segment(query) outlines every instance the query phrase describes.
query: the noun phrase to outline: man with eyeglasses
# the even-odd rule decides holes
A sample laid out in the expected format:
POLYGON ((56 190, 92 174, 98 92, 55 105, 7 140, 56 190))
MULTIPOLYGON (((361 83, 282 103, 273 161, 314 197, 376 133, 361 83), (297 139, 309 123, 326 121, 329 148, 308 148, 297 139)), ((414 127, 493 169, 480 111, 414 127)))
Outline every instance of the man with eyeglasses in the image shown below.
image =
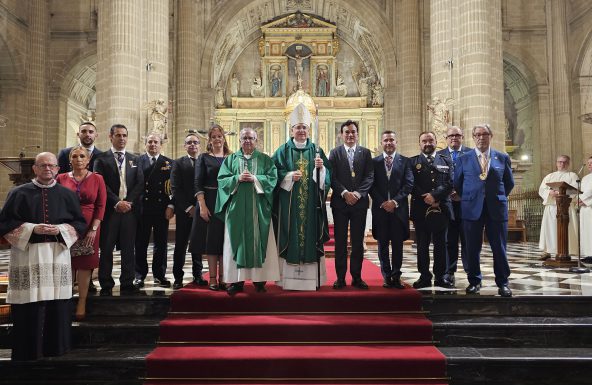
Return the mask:
POLYGON ((510 271, 506 253, 508 225, 508 196, 514 186, 510 157, 506 154, 491 148, 490 144, 493 133, 489 124, 481 124, 473 127, 472 132, 476 149, 458 158, 455 165, 454 176, 454 187, 457 193, 461 198, 461 208, 462 224, 466 239, 466 267, 469 285, 466 289, 466 294, 476 294, 480 292, 482 276, 480 268, 480 255, 482 247, 484 227, 493 253, 495 280, 500 295, 504 297, 512 297, 512 292, 508 286, 510 271))
POLYGON ((224 277, 226 282, 231 284, 226 291, 230 295, 234 295, 244 290, 244 282, 251 279, 257 292, 265 292, 266 281, 280 281, 278 254, 271 220, 273 199, 273 193, 277 183, 277 169, 272 159, 256 149, 257 133, 251 128, 245 128, 240 131, 240 150, 226 157, 218 173, 218 191, 214 213, 225 223, 225 230, 223 254, 224 277))
MULTIPOLYGON (((570 166, 570 157, 566 155, 560 155, 556 160, 556 165, 557 171, 551 173, 545 176, 539 188, 539 195, 543 200, 544 210, 541 225, 539 244, 539 249, 543 251, 540 260, 546 260, 557 253, 557 209, 556 198, 559 194, 559 192, 550 188, 546 183, 559 182, 564 182, 570 185, 576 192, 579 178, 577 174, 569 170, 570 166)), ((578 255, 577 222, 575 194, 571 194, 572 200, 568 212, 569 217, 568 232, 568 253, 571 255, 578 255)))
MULTIPOLYGON (((460 209, 460 198, 454 189, 450 195, 454 216, 449 222, 447 232, 447 251, 448 259, 447 272, 445 277, 453 286, 455 283, 455 274, 457 270, 459 251, 459 239, 461 245, 460 249, 461 259, 464 268, 465 266, 466 252, 464 232, 462 230, 462 223, 460 209)), ((473 151, 473 149, 463 145, 463 140, 464 136, 461 128, 457 126, 449 126, 446 134, 447 147, 436 153, 448 157, 452 160, 452 166, 454 171, 454 164, 459 157, 466 153, 473 151)))
POLYGON ((5 204, 0 212, 0 237, 4 237, 12 246, 8 273, 10 277, 6 302, 11 304, 12 334, 12 361, 36 360, 44 356, 56 356, 66 353, 70 347, 71 311, 70 307, 72 274, 69 248, 86 230, 86 221, 82 215, 78 198, 74 192, 56 183, 55 178, 59 168, 54 154, 46 152, 37 155, 33 167, 35 178, 29 183, 17 187, 10 191, 5 204))
MULTIPOLYGON (((195 213, 197 201, 194 181, 195 177, 195 170, 200 150, 200 140, 195 131, 190 131, 185 138, 184 145, 187 154, 175 160, 171 171, 171 175, 170 179, 171 183, 172 201, 176 217, 175 245, 173 259, 173 272, 174 278, 173 289, 177 290, 183 287, 184 267, 190 234, 195 213)), ((192 265, 193 283, 199 286, 207 286, 208 282, 202 278, 203 263, 201 254, 191 253, 192 261, 192 265)))

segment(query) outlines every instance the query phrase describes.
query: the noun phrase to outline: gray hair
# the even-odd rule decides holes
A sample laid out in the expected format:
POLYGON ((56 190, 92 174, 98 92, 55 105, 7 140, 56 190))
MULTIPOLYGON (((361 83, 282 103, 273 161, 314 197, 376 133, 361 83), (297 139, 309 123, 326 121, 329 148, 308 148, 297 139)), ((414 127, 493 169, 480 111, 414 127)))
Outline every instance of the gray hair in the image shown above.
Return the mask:
POLYGON ((252 131, 254 134, 255 139, 257 139, 257 133, 254 128, 248 127, 244 127, 246 128, 241 129, 239 135, 239 139, 240 137, 241 141, 244 135, 247 131, 252 131))
POLYGON ((493 135, 493 133, 491 127, 488 123, 481 123, 483 124, 478 124, 473 127, 472 130, 472 135, 474 136, 477 128, 483 128, 487 129, 489 134, 492 135, 493 135))
POLYGON ((154 132, 149 134, 144 138, 144 144, 147 144, 148 138, 152 136, 158 138, 161 145, 163 144, 163 139, 161 135, 158 133, 154 132))

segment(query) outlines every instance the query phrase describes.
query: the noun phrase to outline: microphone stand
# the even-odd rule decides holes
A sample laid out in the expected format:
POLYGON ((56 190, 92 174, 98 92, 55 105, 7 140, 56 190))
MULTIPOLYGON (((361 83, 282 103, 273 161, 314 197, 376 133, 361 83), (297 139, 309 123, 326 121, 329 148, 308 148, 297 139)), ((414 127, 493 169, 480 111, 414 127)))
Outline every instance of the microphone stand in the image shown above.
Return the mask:
POLYGON ((576 200, 576 218, 577 222, 578 250, 578 266, 575 266, 569 269, 570 272, 581 274, 590 272, 589 268, 582 266, 581 257, 581 233, 580 212, 579 197, 581 189, 581 181, 580 174, 584 166, 583 164, 578 173, 578 178, 576 181, 577 185, 576 200))
MULTIPOLYGON (((315 233, 316 237, 315 242, 315 250, 317 254, 317 286, 316 291, 320 290, 321 274, 321 269, 320 265, 321 261, 321 257, 318 251, 319 247, 319 241, 322 237, 320 233, 320 227, 317 215, 316 214, 314 218, 315 222, 315 233)), ((324 203, 322 198, 324 195, 324 190, 319 189, 321 185, 320 176, 320 169, 315 167, 316 176, 317 182, 317 186, 315 187, 316 195, 316 203, 319 205, 317 209, 322 213, 323 208, 322 206, 324 203)), ((315 136, 316 158, 320 157, 319 129, 318 104, 316 106, 316 118, 315 122, 316 134, 315 136)), ((323 244, 321 243, 320 247, 323 248, 323 244)), ((321 214, 321 218, 323 217, 321 214)))

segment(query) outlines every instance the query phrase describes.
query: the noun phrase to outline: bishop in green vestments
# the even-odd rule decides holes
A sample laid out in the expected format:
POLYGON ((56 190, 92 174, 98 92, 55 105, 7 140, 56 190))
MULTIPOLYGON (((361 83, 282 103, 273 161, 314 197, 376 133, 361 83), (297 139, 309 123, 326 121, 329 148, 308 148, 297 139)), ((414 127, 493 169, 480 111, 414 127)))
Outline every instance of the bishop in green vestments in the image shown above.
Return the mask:
POLYGON ((279 281, 279 272, 277 250, 271 224, 271 215, 273 200, 273 191, 277 182, 277 170, 271 158, 256 149, 257 134, 252 128, 246 128, 240 131, 241 149, 224 160, 218 175, 218 191, 215 212, 225 223, 225 230, 223 254, 224 275, 226 283, 232 283, 227 292, 232 295, 243 290, 244 280, 253 280, 258 291, 263 292, 266 281, 279 281))
POLYGON ((309 138, 311 118, 310 112, 303 104, 299 104, 290 115, 290 121, 292 136, 288 141, 277 149, 272 158, 277 168, 279 185, 276 189, 274 208, 274 223, 280 259, 280 272, 281 278, 278 284, 288 290, 316 290, 319 273, 316 261, 320 261, 320 286, 326 281, 326 274, 323 245, 329 238, 325 199, 330 186, 330 164, 321 148, 316 154, 317 147, 309 138), (321 183, 317 183, 317 169, 319 170, 321 183))

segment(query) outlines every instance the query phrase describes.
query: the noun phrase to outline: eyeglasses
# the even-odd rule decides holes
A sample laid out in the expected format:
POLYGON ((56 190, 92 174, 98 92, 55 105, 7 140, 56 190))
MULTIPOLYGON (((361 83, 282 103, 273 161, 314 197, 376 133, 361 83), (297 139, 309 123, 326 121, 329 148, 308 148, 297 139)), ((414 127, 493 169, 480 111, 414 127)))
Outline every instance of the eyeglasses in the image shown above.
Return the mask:
POLYGON ((245 137, 241 138, 241 141, 254 141, 257 139, 254 137, 245 137))
POLYGON ((462 134, 453 134, 446 136, 446 138, 459 138, 463 136, 462 134))
POLYGON ((50 169, 58 167, 58 165, 54 164, 35 164, 36 167, 43 169, 50 169))
POLYGON ((201 143, 198 141, 186 141, 185 144, 190 145, 197 145, 201 143))
POLYGON ((476 138, 485 138, 490 136, 492 134, 487 133, 484 133, 480 134, 474 134, 473 136, 476 138))

